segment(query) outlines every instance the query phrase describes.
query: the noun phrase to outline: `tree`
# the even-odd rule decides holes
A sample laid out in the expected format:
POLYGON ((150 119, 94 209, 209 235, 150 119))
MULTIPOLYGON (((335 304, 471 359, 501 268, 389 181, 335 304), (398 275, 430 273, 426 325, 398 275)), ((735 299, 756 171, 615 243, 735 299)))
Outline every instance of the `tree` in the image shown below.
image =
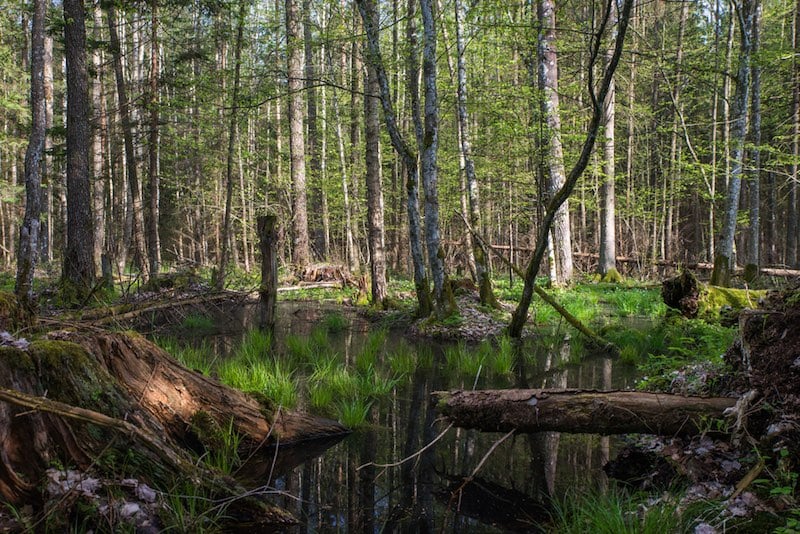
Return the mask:
POLYGON ((732 130, 731 134, 733 146, 731 157, 731 169, 723 225, 719 239, 710 284, 728 287, 734 266, 733 254, 735 233, 739 207, 741 184, 744 166, 745 142, 747 131, 747 115, 751 84, 751 60, 753 48, 753 35, 755 12, 759 0, 742 0, 736 6, 736 11, 739 21, 740 36, 739 63, 736 81, 736 89, 732 112, 732 130))
MULTIPOLYGON (((485 240, 486 236, 481 216, 480 199, 480 191, 474 164, 467 106, 467 82, 465 25, 466 13, 466 7, 463 0, 455 0, 456 39, 457 51, 457 107, 458 123, 460 131, 460 149, 463 161, 468 201, 470 226, 485 240)), ((477 239, 472 240, 476 279, 479 289, 480 300, 482 304, 494 307, 498 306, 498 302, 493 292, 488 254, 477 239)))
POLYGON ((239 103, 241 59, 241 53, 246 12, 246 0, 240 0, 237 22, 236 42, 234 52, 234 80, 231 99, 230 112, 230 118, 228 136, 225 192, 225 204, 221 253, 219 259, 217 275, 215 282, 216 289, 221 291, 224 287, 229 253, 233 239, 231 233, 232 204, 233 190, 233 171, 239 103))
POLYGON ((147 244, 148 244, 149 270, 152 277, 157 277, 161 264, 161 249, 159 229, 160 213, 159 143, 159 63, 158 0, 151 0, 151 12, 150 63, 148 105, 149 109, 149 168, 149 224, 147 244))
POLYGON ((145 245, 144 232, 145 233, 141 184, 139 180, 134 143, 133 123, 122 61, 122 50, 117 28, 118 20, 116 14, 116 9, 113 2, 108 2, 107 7, 107 22, 109 30, 110 49, 112 54, 117 91, 118 102, 124 141, 125 165, 130 197, 132 201, 131 207, 132 215, 132 237, 134 252, 134 260, 146 282, 150 276, 150 266, 145 245))
MULTIPOLYGON (((602 144, 603 154, 603 178, 601 186, 600 227, 600 241, 598 271, 603 281, 616 282, 620 277, 616 267, 615 192, 615 83, 612 75, 603 104, 602 126, 603 130, 602 144)), ((615 27, 618 14, 615 0, 609 2, 610 16, 610 24, 615 27)), ((613 43, 606 52, 606 60, 610 64, 614 54, 613 43)))
MULTIPOLYGON (((547 184, 548 196, 554 196, 566 181, 561 134, 561 123, 559 107, 558 80, 558 61, 556 45, 556 30, 555 5, 552 0, 539 0, 536 5, 540 27, 538 38, 538 74, 539 88, 542 92, 541 105, 543 118, 546 126, 545 141, 547 152, 547 167, 548 177, 547 184)), ((554 218, 552 236, 556 265, 555 272, 557 278, 551 281, 559 286, 570 282, 573 270, 572 245, 569 210, 569 203, 567 199, 558 209, 554 218)))
MULTIPOLYGON (((373 11, 377 9, 375 0, 357 0, 357 4, 365 29, 367 49, 367 59, 375 68, 379 80, 381 102, 384 114, 384 119, 395 151, 399 154, 406 169, 406 188, 410 246, 413 266, 415 287, 418 307, 417 314, 423 317, 428 316, 432 310, 432 305, 428 279, 426 275, 421 242, 420 219, 418 201, 418 189, 419 175, 416 154, 404 139, 397 122, 387 74, 383 62, 379 44, 379 28, 374 23, 373 11)), ((410 72, 408 78, 408 84, 416 84, 416 73, 410 72)), ((409 4, 410 15, 408 21, 412 21, 413 0, 409 4)), ((415 53, 413 45, 410 54, 415 53)), ((413 86, 409 91, 414 94, 413 86)))
POLYGON ((89 165, 89 149, 90 145, 88 77, 86 62, 86 33, 83 0, 64 0, 63 5, 65 23, 64 30, 67 88, 66 158, 67 170, 67 241, 64 255, 62 276, 66 291, 65 296, 81 301, 88 296, 93 286, 95 277, 95 267, 93 259, 94 235, 91 208, 91 191, 89 165))
MULTIPOLYGON (((748 239, 745 272, 745 277, 748 281, 752 281, 757 277, 760 264, 760 229, 761 223, 760 210, 761 138, 761 130, 762 126, 761 113, 761 68, 759 62, 755 61, 751 66, 752 86, 752 94, 750 131, 752 146, 750 150, 751 167, 749 179, 749 216, 748 239)), ((759 2, 755 9, 752 32, 753 32, 753 55, 757 58, 759 53, 760 43, 761 6, 759 2)))
POLYGON ((45 100, 44 87, 45 23, 47 0, 35 0, 31 33, 31 84, 30 99, 32 124, 29 143, 25 155, 25 177, 26 199, 25 214, 20 232, 19 251, 15 292, 20 305, 26 310, 30 310, 34 307, 33 288, 33 278, 39 252, 40 218, 41 210, 41 169, 46 133, 45 100))
POLYGON ((534 252, 526 267, 523 291, 508 328, 509 336, 516 338, 520 338, 526 320, 534 289, 535 280, 547 247, 549 232, 558 208, 566 201, 589 162, 600 126, 604 105, 612 83, 613 76, 619 62, 634 0, 625 0, 617 23, 618 27, 615 39, 613 52, 608 61, 598 89, 595 93, 593 70, 599 53, 602 37, 611 17, 612 3, 616 0, 608 0, 596 32, 592 36, 593 41, 587 71, 588 85, 593 111, 579 157, 570 171, 564 184, 547 204, 544 218, 538 231, 534 252))
MULTIPOLYGON (((380 151, 380 142, 379 99, 380 87, 376 70, 374 64, 368 64, 366 70, 364 105, 365 129, 365 147, 368 237, 368 244, 370 253, 371 295, 373 305, 382 309, 387 295, 385 242, 384 225, 384 205, 381 182, 380 151)), ((377 27, 379 23, 377 6, 369 15, 373 17, 372 24, 377 27)))
POLYGON ((288 108, 290 132, 290 157, 293 197, 292 231, 293 243, 292 260, 296 269, 301 270, 310 263, 305 156, 305 140, 303 112, 303 57, 304 53, 300 23, 300 9, 297 0, 286 0, 287 55, 289 102, 288 108))

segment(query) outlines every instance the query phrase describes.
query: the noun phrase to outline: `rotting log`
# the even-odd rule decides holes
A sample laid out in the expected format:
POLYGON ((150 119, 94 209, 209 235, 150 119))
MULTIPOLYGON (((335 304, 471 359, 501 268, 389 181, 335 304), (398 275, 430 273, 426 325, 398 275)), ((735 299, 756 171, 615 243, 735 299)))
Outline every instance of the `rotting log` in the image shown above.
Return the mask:
POLYGON ((445 419, 460 427, 492 432, 508 432, 512 430, 522 433, 553 431, 573 433, 617 434, 640 433, 663 435, 695 435, 710 427, 712 420, 723 418, 725 409, 735 406, 736 398, 688 397, 668 394, 625 391, 511 389, 507 390, 441 391, 432 393, 432 397, 445 419))
MULTIPOLYGON (((347 430, 336 422, 280 409, 264 399, 256 399, 181 366, 164 351, 137 334, 97 331, 76 333, 56 332, 32 343, 0 347, 0 499, 15 504, 35 504, 41 495, 40 486, 45 471, 54 461, 81 471, 91 470, 107 478, 138 478, 163 491, 170 491, 176 481, 188 481, 211 498, 231 503, 227 515, 234 521, 244 521, 267 529, 295 522, 291 515, 258 497, 237 481, 201 464, 196 456, 217 451, 221 433, 231 429, 240 437, 238 458, 275 457, 280 464, 281 450, 307 449, 318 440, 344 436, 347 430)), ((303 456, 294 451, 292 461, 301 461, 303 456)))

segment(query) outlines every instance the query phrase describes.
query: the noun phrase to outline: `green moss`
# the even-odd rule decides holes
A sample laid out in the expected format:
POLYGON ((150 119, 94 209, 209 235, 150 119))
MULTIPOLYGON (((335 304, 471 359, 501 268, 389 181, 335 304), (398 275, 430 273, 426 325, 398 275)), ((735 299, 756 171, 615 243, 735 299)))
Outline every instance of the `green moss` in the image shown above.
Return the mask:
POLYGON ((746 308, 753 308, 757 307, 759 299, 766 295, 766 290, 753 290, 730 288, 715 286, 706 286, 701 293, 699 312, 701 316, 705 316, 718 317, 722 308, 729 307, 736 311, 746 308))
POLYGON ((5 346, 0 347, 0 359, 5 369, 13 371, 19 371, 24 374, 34 373, 36 369, 36 366, 28 353, 15 347, 5 346))
POLYGON ((16 297, 12 292, 0 291, 0 329, 14 331, 24 324, 24 314, 20 307, 16 297))
POLYGON ((623 278, 619 272, 615 268, 611 268, 604 274, 600 278, 600 282, 605 283, 613 283, 615 284, 623 282, 623 278))

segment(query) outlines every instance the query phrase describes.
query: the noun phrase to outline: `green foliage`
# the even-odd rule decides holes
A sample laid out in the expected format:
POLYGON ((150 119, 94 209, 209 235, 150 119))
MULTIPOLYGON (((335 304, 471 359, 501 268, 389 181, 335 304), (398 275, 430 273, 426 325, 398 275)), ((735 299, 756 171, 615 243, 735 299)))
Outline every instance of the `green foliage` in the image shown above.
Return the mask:
POLYGON ((387 356, 388 361, 391 368, 394 373, 399 376, 411 377, 417 366, 417 358, 414 350, 404 341, 395 345, 395 346, 387 356))
POLYGON ((223 531, 222 524, 227 517, 228 502, 218 502, 190 481, 180 481, 166 493, 159 515, 163 525, 163 532, 196 533, 215 533, 223 531))
POLYGON ((348 400, 342 400, 337 403, 337 412, 339 421, 346 426, 350 428, 358 428, 363 426, 367 421, 372 406, 372 402, 362 399, 350 399, 348 400))
POLYGON ((592 490, 567 494, 562 500, 555 502, 555 513, 553 531, 565 534, 582 534, 588 532, 603 534, 671 534, 681 530, 675 503, 660 501, 650 504, 645 495, 631 496, 619 489, 613 488, 607 491, 592 490))
POLYGON ((155 338, 155 343, 188 368, 197 371, 204 375, 209 376, 214 366, 217 357, 211 347, 204 341, 198 346, 187 345, 172 337, 155 338))
POLYGON ((207 333, 215 329, 215 325, 212 319, 205 315, 193 313, 186 316, 181 323, 181 328, 194 333, 207 333))
POLYGON ((323 319, 323 323, 327 331, 331 333, 341 332, 347 329, 349 325, 348 319, 342 314, 338 312, 328 312, 323 319))

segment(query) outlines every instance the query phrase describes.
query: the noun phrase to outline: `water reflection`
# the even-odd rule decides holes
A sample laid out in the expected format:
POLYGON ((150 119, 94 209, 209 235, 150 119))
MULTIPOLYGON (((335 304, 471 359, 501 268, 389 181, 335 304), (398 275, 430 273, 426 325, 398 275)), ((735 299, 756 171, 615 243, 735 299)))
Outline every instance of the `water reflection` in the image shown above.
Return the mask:
MULTIPOLYGON (((418 453, 446 428, 429 402, 431 391, 447 389, 484 388, 568 388, 605 389, 630 387, 633 382, 632 370, 602 356, 576 354, 580 347, 564 336, 525 343, 515 348, 513 375, 499 375, 483 367, 478 378, 463 376, 447 366, 443 348, 425 340, 404 340, 401 333, 390 333, 386 339, 386 350, 404 342, 418 350, 433 350, 433 366, 417 368, 413 376, 399 383, 390 398, 372 406, 368 425, 318 457, 268 482, 285 492, 279 503, 293 512, 304 522, 298 532, 477 532, 536 531, 536 523, 546 518, 544 505, 550 496, 558 496, 571 489, 607 483, 601 467, 615 447, 614 439, 589 435, 569 435, 552 432, 511 436, 487 457, 487 453, 503 435, 451 428, 438 443, 418 453)), ((320 305, 279 303, 276 343, 279 347, 287 335, 308 335, 331 309, 320 305)), ((351 313, 347 329, 329 338, 348 363, 364 344, 370 327, 367 321, 351 313)), ((241 338, 241 329, 233 329, 213 341, 223 355, 241 338)), ((252 313, 243 308, 232 321, 245 327, 252 325, 252 313)), ((383 356, 380 365, 389 366, 383 356)))

